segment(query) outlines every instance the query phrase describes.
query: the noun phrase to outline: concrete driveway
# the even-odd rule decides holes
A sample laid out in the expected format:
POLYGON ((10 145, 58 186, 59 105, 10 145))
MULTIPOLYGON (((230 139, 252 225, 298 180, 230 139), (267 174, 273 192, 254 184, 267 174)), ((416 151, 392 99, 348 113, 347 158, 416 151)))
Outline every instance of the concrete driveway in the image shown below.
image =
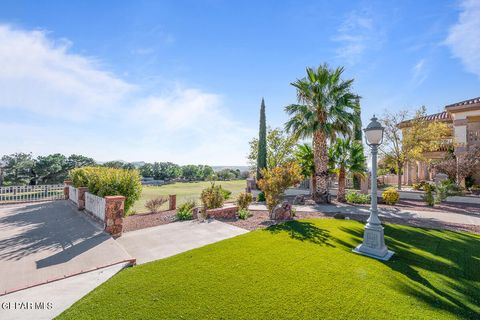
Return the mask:
POLYGON ((130 255, 108 234, 104 232, 101 227, 94 222, 82 212, 78 211, 65 200, 51 202, 33 203, 0 206, 0 295, 74 275, 119 263, 131 259, 130 255))
POLYGON ((243 234, 249 231, 229 224, 214 220, 203 222, 195 221, 175 222, 150 228, 133 231, 125 233, 121 237, 116 240, 125 248, 127 252, 136 258, 137 264, 140 264, 164 258, 199 247, 243 234))

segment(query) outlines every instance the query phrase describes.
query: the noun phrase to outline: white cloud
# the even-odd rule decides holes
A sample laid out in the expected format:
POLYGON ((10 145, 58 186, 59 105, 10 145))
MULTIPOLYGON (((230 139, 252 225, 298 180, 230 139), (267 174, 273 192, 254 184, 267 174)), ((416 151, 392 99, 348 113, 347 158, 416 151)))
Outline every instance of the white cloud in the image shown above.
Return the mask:
POLYGON ((480 0, 466 0, 461 3, 461 11, 457 23, 450 28, 448 36, 445 42, 450 48, 454 56, 461 60, 467 71, 475 74, 480 77, 480 0))
POLYGON ((376 24, 371 14, 367 13, 363 13, 361 14, 355 11, 351 11, 347 16, 337 30, 337 34, 333 37, 333 41, 340 43, 340 46, 336 49, 337 57, 344 60, 350 64, 356 64, 362 57, 367 50, 377 48, 381 46, 384 40, 385 34, 376 24))
POLYGON ((82 119, 94 114, 98 115, 107 109, 112 108, 131 91, 134 87, 100 68, 93 59, 67 52, 71 44, 67 41, 56 42, 48 39, 46 31, 27 31, 17 30, 5 25, 0 25, 0 108, 8 108, 21 109, 36 113, 68 119, 82 119))
POLYGON ((0 119, 2 127, 15 134, 15 139, 0 139, 0 148, 3 154, 20 151, 44 154, 55 152, 86 154, 102 161, 112 159, 155 161, 173 161, 181 164, 192 163, 225 164, 244 164, 248 146, 248 139, 256 132, 233 120, 225 107, 221 95, 175 84, 168 90, 164 88, 161 92, 149 92, 140 85, 129 83, 112 73, 107 71, 94 59, 70 52, 71 43, 67 41, 54 41, 43 31, 27 31, 15 29, 9 26, 0 25, 0 119), (28 115, 28 122, 22 121, 21 115, 28 115))
POLYGON ((428 75, 426 68, 426 61, 425 59, 421 59, 413 66, 412 71, 412 81, 413 85, 417 86, 423 83, 426 79, 428 75))

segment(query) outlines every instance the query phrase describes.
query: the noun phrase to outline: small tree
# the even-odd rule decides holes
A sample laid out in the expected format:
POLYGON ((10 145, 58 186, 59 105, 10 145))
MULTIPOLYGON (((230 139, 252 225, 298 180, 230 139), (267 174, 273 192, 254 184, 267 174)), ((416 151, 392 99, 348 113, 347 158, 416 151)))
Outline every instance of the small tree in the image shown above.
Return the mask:
POLYGON ((413 160, 427 161, 424 155, 427 152, 436 151, 447 137, 451 137, 451 129, 446 123, 435 121, 432 122, 425 120, 426 112, 425 106, 417 110, 414 118, 407 121, 409 115, 408 111, 386 112, 380 120, 385 128, 384 133, 384 143, 379 147, 385 161, 393 162, 398 176, 397 187, 401 191, 402 168, 406 162, 413 160))
POLYGON ((455 181, 459 184, 467 177, 479 170, 480 164, 480 148, 476 147, 472 147, 465 153, 456 157, 453 153, 448 155, 446 159, 434 165, 439 172, 447 174, 450 180, 455 181))
POLYGON ((314 176, 315 170, 313 150, 311 145, 305 143, 301 145, 297 145, 297 149, 295 153, 295 157, 297 162, 300 166, 302 175, 306 178, 311 178, 311 188, 310 193, 312 194, 315 189, 316 191, 316 180, 314 176))
POLYGON ((300 182, 302 178, 301 169, 299 165, 295 162, 291 162, 281 167, 276 167, 272 169, 266 169, 262 170, 262 179, 258 181, 258 185, 265 195, 267 207, 270 213, 270 217, 273 218, 272 216, 274 208, 282 201, 283 195, 286 189, 300 182))
MULTIPOLYGON (((292 136, 287 134, 279 128, 275 128, 273 129, 269 127, 267 130, 266 143, 266 168, 272 168, 283 165, 294 160, 294 154, 293 154, 297 140, 292 136)), ((258 154, 259 152, 259 141, 257 138, 253 138, 249 143, 250 147, 250 151, 247 157, 252 168, 256 168, 258 154)))
POLYGON ((350 139, 343 139, 337 138, 336 143, 329 148, 329 168, 336 173, 338 177, 338 187, 337 200, 340 202, 345 202, 346 174, 351 173, 355 175, 362 175, 366 170, 366 164, 365 166, 366 159, 363 150, 363 146, 359 143, 355 141, 351 141, 350 139))

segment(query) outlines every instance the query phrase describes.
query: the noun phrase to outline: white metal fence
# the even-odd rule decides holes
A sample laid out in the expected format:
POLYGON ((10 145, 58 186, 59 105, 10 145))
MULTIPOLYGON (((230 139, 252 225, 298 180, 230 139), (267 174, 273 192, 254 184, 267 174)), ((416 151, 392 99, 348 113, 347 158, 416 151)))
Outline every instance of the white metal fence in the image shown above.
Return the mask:
POLYGON ((40 201, 44 201, 57 200, 64 199, 64 186, 60 184, 56 185, 44 185, 12 186, 0 187, 0 204, 11 203, 31 202, 40 201))
POLYGON ((86 192, 85 195, 85 209, 92 214, 98 218, 103 222, 105 219, 105 199, 101 197, 99 197, 90 193, 86 192))
POLYGON ((74 186, 69 186, 69 199, 72 201, 76 204, 78 204, 78 193, 77 188, 73 187, 74 186))

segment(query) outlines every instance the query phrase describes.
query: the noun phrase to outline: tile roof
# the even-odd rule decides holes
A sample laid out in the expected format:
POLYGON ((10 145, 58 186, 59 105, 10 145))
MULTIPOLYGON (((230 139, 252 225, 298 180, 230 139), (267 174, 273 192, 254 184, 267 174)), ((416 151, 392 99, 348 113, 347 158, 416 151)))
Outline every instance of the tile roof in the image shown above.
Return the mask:
MULTIPOLYGON (((420 120, 431 121, 447 121, 452 120, 451 116, 450 115, 447 111, 443 111, 443 112, 433 114, 424 116, 425 117, 421 117, 420 120)), ((413 119, 408 119, 410 120, 406 120, 398 124, 399 127, 407 127, 408 125, 413 119)))
POLYGON ((441 120, 450 120, 451 118, 448 112, 444 111, 442 112, 425 116, 420 119, 428 121, 441 120))
POLYGON ((463 101, 452 104, 446 106, 446 108, 460 106, 472 104, 475 104, 480 103, 480 97, 478 97, 476 98, 470 99, 463 101))

